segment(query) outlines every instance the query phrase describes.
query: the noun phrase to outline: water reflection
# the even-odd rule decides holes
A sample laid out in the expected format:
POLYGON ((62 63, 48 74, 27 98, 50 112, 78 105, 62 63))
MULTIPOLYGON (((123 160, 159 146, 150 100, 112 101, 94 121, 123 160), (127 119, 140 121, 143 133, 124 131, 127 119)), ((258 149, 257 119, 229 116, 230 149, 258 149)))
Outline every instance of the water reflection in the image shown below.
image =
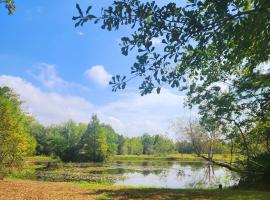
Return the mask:
POLYGON ((210 164, 202 163, 171 163, 160 170, 151 170, 153 171, 146 170, 141 173, 137 172, 133 173, 123 173, 126 178, 115 182, 115 185, 141 186, 151 186, 169 188, 217 188, 220 183, 225 187, 227 187, 237 184, 238 179, 233 176, 232 172, 229 171, 223 168, 217 167, 210 164))
POLYGON ((60 164, 44 169, 37 171, 36 179, 51 181, 78 181, 101 182, 109 182, 115 185, 142 186, 151 186, 169 188, 217 188, 220 183, 225 187, 231 186, 237 183, 238 179, 236 175, 224 168, 218 167, 202 162, 174 162, 162 161, 158 162, 154 161, 136 161, 120 162, 118 161, 104 164, 86 163, 76 163, 60 164))

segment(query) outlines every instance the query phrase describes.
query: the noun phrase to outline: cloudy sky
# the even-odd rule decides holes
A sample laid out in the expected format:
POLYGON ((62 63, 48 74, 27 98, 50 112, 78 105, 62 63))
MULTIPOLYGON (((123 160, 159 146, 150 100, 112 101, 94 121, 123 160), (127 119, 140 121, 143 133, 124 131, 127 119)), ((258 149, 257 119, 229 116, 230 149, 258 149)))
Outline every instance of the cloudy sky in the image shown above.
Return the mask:
MULTIPOLYGON (((186 96, 182 93, 165 87, 159 95, 153 94, 141 97, 137 89, 139 81, 132 81, 126 90, 113 93, 108 83, 112 75, 119 74, 128 74, 130 67, 135 60, 134 55, 126 57, 121 54, 119 43, 120 38, 131 32, 126 27, 116 32, 106 32, 95 26, 88 24, 81 28, 75 29, 71 17, 76 14, 75 4, 77 2, 86 7, 90 1, 82 0, 72 1, 56 0, 52 2, 47 0, 36 0, 34 1, 17 1, 17 8, 14 16, 8 16, 3 6, 0 7, 0 24, 1 28, 0 47, 0 86, 8 86, 13 88, 20 96, 24 103, 24 109, 33 115, 45 125, 60 123, 70 119, 80 122, 88 122, 93 113, 97 113, 102 122, 109 123, 119 132, 126 135, 140 135, 145 132, 154 133, 169 132, 170 125, 176 120, 185 121, 192 113, 182 105, 186 96)), ((91 3, 97 11, 103 6, 110 3, 111 1, 92 0, 91 3)), ((157 38, 153 42, 157 47, 161 41, 157 38)))

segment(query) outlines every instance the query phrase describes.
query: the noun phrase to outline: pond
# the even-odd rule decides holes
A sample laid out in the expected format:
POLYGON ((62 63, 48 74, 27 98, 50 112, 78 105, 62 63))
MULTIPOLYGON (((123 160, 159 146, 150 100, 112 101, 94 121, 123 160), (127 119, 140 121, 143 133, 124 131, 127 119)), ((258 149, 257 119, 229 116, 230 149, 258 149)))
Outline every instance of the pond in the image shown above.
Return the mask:
POLYGON ((237 184, 239 180, 236 174, 224 168, 213 166, 207 163, 201 162, 192 162, 154 161, 117 161, 103 164, 91 163, 56 163, 45 168, 38 170, 34 179, 50 181, 83 181, 99 183, 107 183, 115 185, 138 186, 160 187, 167 188, 217 188, 220 183, 225 187, 229 187, 237 184))

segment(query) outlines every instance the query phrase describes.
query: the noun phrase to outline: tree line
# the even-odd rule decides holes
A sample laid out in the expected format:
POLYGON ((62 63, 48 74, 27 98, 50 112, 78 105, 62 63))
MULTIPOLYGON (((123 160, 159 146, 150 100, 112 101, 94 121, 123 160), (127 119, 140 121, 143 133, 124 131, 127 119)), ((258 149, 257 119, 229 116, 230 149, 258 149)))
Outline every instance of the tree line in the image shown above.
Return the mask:
MULTIPOLYGON (((70 120, 62 124, 45 127, 32 117, 29 117, 29 120, 27 124, 28 133, 36 140, 36 154, 38 155, 57 156, 65 162, 86 162, 91 161, 98 162, 106 160, 115 155, 142 155, 175 153, 177 150, 181 151, 180 142, 176 143, 171 139, 166 136, 161 134, 153 135, 146 133, 141 136, 133 137, 126 137, 117 133, 110 125, 99 122, 97 115, 93 115, 89 123, 87 124, 73 122, 75 121, 70 120)), ((192 149, 186 150, 186 152, 192 153, 192 149)), ((187 148, 193 148, 190 144, 187 148)))
POLYGON ((155 135, 151 135, 146 133, 141 136, 133 137, 126 137, 118 133, 109 125, 100 122, 97 115, 93 115, 88 124, 74 122, 70 120, 62 124, 56 125, 45 126, 33 117, 23 111, 21 107, 21 103, 18 95, 13 92, 9 87, 0 87, 0 174, 3 174, 7 170, 20 165, 24 157, 32 155, 43 155, 59 157, 63 162, 86 162, 91 161, 98 162, 106 160, 115 155, 141 155, 177 153, 193 153, 193 148, 191 143, 187 141, 179 141, 175 142, 166 136, 161 134, 155 135))

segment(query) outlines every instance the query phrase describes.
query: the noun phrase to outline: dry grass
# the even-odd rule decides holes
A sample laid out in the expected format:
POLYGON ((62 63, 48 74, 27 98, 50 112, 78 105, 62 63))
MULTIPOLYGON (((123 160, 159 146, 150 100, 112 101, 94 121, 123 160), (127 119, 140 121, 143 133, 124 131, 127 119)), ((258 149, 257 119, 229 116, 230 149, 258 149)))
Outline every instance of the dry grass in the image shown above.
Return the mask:
POLYGON ((96 195, 94 194, 87 193, 80 186, 76 185, 70 185, 58 183, 46 183, 27 181, 10 180, 0 181, 0 200, 76 200, 95 199, 96 195))

